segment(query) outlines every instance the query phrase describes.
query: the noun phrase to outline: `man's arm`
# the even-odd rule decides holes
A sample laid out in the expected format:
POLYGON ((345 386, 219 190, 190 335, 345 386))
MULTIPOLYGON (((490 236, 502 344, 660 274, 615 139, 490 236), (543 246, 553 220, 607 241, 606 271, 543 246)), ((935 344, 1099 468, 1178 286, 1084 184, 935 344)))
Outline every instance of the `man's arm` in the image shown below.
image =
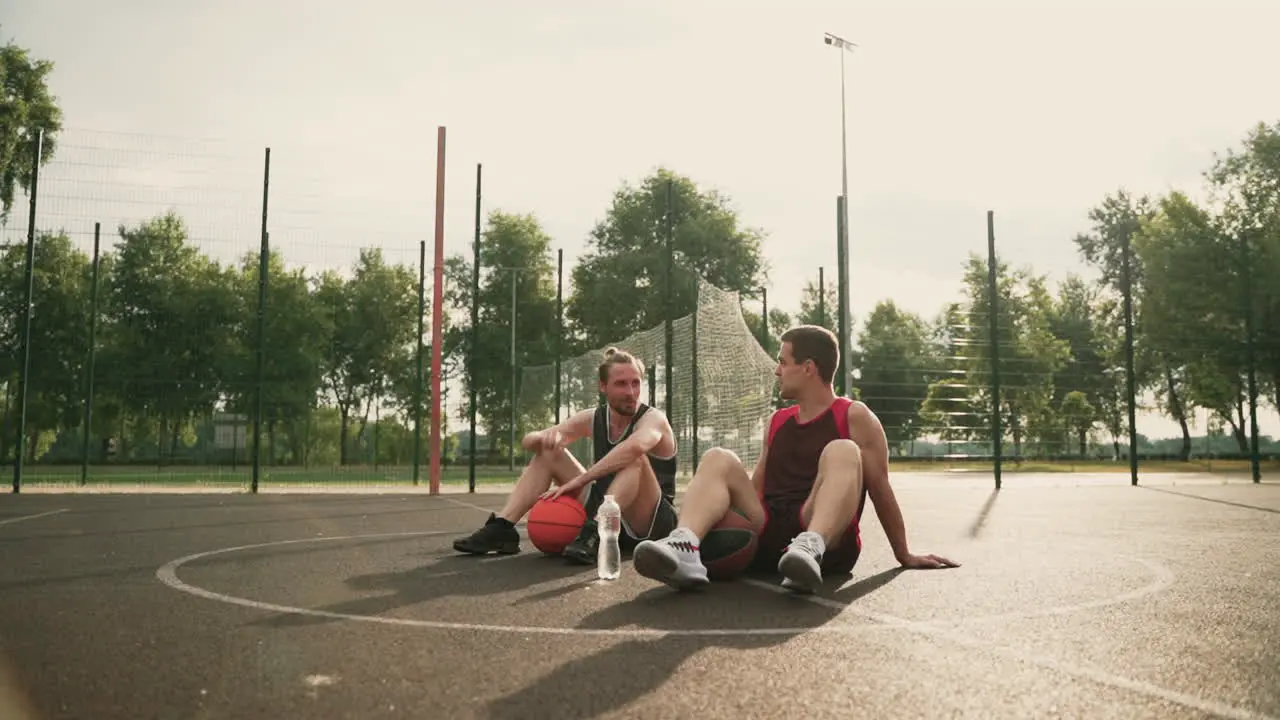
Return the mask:
POLYGON ((935 555, 916 556, 910 552, 902 512, 889 481, 889 467, 887 441, 882 424, 876 415, 862 403, 855 403, 850 406, 848 417, 851 435, 856 438, 861 450, 863 482, 895 557, 902 566, 927 568, 954 567, 959 564, 935 555))
POLYGON ((765 472, 769 447, 770 431, 771 423, 766 425, 762 442, 762 448, 754 468, 751 479, 757 497, 763 498, 764 494, 764 488, 765 472))
POLYGON ((662 439, 667 423, 664 415, 656 409, 651 408, 634 427, 627 439, 617 445, 598 461, 585 470, 574 482, 576 486, 581 487, 609 474, 627 467, 652 450, 662 439))
POLYGON ((525 450, 535 452, 544 449, 544 445, 549 445, 557 449, 569 444, 576 440, 591 435, 594 413, 594 409, 586 409, 572 415, 561 423, 542 430, 529 433, 522 440, 522 446, 525 450))

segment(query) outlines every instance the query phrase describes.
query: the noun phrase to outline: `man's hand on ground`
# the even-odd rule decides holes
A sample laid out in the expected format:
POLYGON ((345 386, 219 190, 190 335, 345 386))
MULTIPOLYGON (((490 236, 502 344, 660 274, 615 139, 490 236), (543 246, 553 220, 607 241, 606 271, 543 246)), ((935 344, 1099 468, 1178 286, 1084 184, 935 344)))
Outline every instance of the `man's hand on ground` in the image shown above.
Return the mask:
POLYGON ((959 563, 950 560, 941 556, 932 554, 920 555, 913 554, 899 560, 901 564, 904 568, 921 569, 930 569, 951 568, 960 567, 959 563))

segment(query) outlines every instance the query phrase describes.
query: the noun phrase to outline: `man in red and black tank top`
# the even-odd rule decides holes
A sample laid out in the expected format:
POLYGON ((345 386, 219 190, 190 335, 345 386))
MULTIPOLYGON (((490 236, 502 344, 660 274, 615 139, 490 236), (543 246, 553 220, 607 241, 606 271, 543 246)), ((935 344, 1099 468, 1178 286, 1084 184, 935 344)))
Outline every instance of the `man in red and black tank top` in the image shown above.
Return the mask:
MULTIPOLYGON (((764 457, 763 481, 759 489, 766 515, 766 522, 762 529, 753 568, 759 570, 777 567, 792 541, 807 530, 813 509, 806 506, 814 492, 821 459, 834 441, 853 443, 849 427, 849 412, 854 402, 845 397, 833 397, 829 405, 815 417, 802 419, 800 405, 793 405, 776 412, 771 419, 767 439, 768 452, 764 457)), ((820 559, 821 571, 826 574, 843 574, 851 571, 860 554, 861 540, 859 523, 865 503, 866 490, 856 466, 859 462, 850 448, 832 446, 832 453, 846 452, 849 456, 844 463, 849 487, 840 499, 843 506, 856 501, 850 520, 832 531, 825 553, 820 559)))
POLYGON ((834 395, 832 383, 840 352, 835 337, 828 329, 802 325, 784 332, 776 373, 782 397, 795 404, 774 413, 766 430, 761 454, 751 477, 735 453, 718 447, 706 452, 680 506, 679 527, 664 539, 639 543, 633 556, 637 572, 679 588, 703 584, 708 578, 697 551, 701 538, 730 511, 743 515, 760 531, 754 569, 775 569, 783 575, 783 587, 811 593, 827 574, 850 573, 861 551, 860 521, 867 497, 872 501, 896 557, 903 566, 918 568, 956 567, 956 563, 936 555, 915 555, 909 551, 902 516, 888 481, 888 451, 882 423, 865 404, 834 395))

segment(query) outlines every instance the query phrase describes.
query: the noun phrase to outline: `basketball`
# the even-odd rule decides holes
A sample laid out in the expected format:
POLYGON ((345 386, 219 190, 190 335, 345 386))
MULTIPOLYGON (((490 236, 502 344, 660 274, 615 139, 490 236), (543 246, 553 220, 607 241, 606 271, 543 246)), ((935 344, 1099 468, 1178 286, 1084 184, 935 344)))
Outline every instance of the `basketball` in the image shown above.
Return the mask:
POLYGON ((587 521, 587 515, 584 507, 576 498, 563 495, 551 500, 539 499, 528 514, 527 531, 530 540, 537 549, 547 554, 558 554, 578 536, 587 521))
POLYGON ((753 559, 757 548, 758 536, 747 518, 738 511, 732 508, 706 535, 702 540, 700 548, 701 559, 708 572, 708 577, 713 580, 729 580, 741 574, 749 565, 753 559))

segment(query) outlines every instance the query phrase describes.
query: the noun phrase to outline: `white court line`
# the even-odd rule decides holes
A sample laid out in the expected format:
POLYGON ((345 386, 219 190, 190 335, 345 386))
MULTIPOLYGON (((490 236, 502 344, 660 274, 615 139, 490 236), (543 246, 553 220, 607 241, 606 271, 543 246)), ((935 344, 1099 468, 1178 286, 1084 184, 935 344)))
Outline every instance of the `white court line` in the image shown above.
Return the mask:
MULTIPOLYGON (((997 620, 1026 619, 1043 616, 1077 614, 1086 610, 1096 609, 1131 601, 1166 590, 1175 580, 1174 574, 1164 566, 1144 558, 1118 555, 1112 557, 1121 557, 1143 565, 1152 573, 1153 579, 1143 586, 1111 596, 1074 604, 1008 611, 992 614, 966 617, 959 620, 969 624, 997 620)), ((442 498, 455 504, 488 513, 493 510, 462 501, 442 498)), ((843 606, 851 612, 875 620, 879 618, 853 605, 843 606)), ((744 582, 773 590, 779 588, 743 577, 744 582)), ((503 560, 517 556, 497 556, 503 560)), ((524 528, 524 520, 516 527, 524 528)), ((902 620, 919 624, 924 622, 902 620)))
POLYGON ((170 588, 209 600, 270 612, 320 617, 381 624, 454 630, 485 631, 530 634, 615 636, 660 638, 674 636, 706 636, 710 637, 757 636, 795 636, 814 633, 851 634, 889 630, 894 629, 887 625, 835 623, 812 627, 659 629, 655 628, 596 628, 507 625, 453 622, 372 615, 362 615, 275 604, 216 592, 186 583, 177 577, 177 570, 185 564, 202 558, 253 549, 308 543, 382 537, 428 537, 444 535, 447 531, 420 531, 346 536, 314 537, 261 543, 219 549, 197 553, 173 560, 157 569, 156 578, 170 588))
MULTIPOLYGON (((854 614, 880 622, 878 626, 846 625, 840 624, 801 628, 687 629, 649 629, 561 628, 542 626, 491 625, 350 614, 272 604, 214 592, 184 583, 175 572, 180 566, 200 558, 250 549, 302 543, 374 537, 443 535, 445 531, 433 531, 286 540, 213 550, 176 559, 157 569, 156 576, 161 582, 174 589, 211 600, 260 610, 395 625, 461 630, 477 630, 534 634, 660 637, 675 636, 735 636, 794 635, 820 633, 854 633, 880 629, 900 629, 978 649, 1112 687, 1130 691, 1223 717, 1241 720, 1280 720, 1274 717, 1168 689, 1101 670, 1018 650, 924 622, 911 620, 812 595, 799 595, 800 599, 842 612, 854 614)), ((1172 574, 1157 565, 1145 563, 1162 571, 1154 584, 1107 599, 1048 609, 1056 613, 1079 611, 1146 594, 1153 585, 1161 589, 1172 581, 1172 574)), ((779 585, 742 577, 741 582, 778 593, 793 594, 779 585)), ((460 501, 447 499, 455 504, 486 512, 492 510, 460 501)))
POLYGON ((496 513, 496 510, 480 506, 467 502, 448 497, 441 496, 440 499, 459 506, 480 511, 486 513, 496 513))
MULTIPOLYGON (((1112 687, 1135 692, 1222 717, 1243 720, 1279 720, 1271 716, 1158 686, 1142 681, 1128 678, 1103 670, 1075 664, 1042 655, 1020 651, 1004 645, 983 640, 926 622, 915 621, 869 610, 814 595, 795 595, 801 599, 823 606, 854 613, 899 629, 952 642, 963 646, 989 651, 1008 658, 1036 665, 1112 687)), ((778 593, 795 594, 779 585, 753 579, 741 579, 746 583, 778 593)), ((1081 604, 1081 610, 1089 604, 1081 604)))
MULTIPOLYGON (((1106 671, 1074 664, 1041 655, 1024 652, 930 624, 864 609, 854 605, 811 595, 799 595, 804 600, 843 612, 850 612, 879 622, 883 625, 949 641, 962 646, 982 649, 1013 659, 1117 688, 1128 690, 1223 717, 1242 720, 1280 720, 1274 717, 1117 675, 1106 671)), ((1141 561, 1156 573, 1156 580, 1144 587, 1109 598, 1029 612, 1028 615, 1069 614, 1129 600, 1163 590, 1173 583, 1174 575, 1159 564, 1141 561)), ((748 578, 739 578, 741 582, 779 593, 794 594, 779 585, 748 578)), ((487 513, 491 510, 460 501, 452 501, 487 513)), ((1015 616, 1022 613, 1013 612, 999 616, 1015 616)))
POLYGON ((10 518, 4 520, 0 520, 0 525, 5 525, 38 518, 45 517, 68 511, 66 508, 35 514, 10 518))

